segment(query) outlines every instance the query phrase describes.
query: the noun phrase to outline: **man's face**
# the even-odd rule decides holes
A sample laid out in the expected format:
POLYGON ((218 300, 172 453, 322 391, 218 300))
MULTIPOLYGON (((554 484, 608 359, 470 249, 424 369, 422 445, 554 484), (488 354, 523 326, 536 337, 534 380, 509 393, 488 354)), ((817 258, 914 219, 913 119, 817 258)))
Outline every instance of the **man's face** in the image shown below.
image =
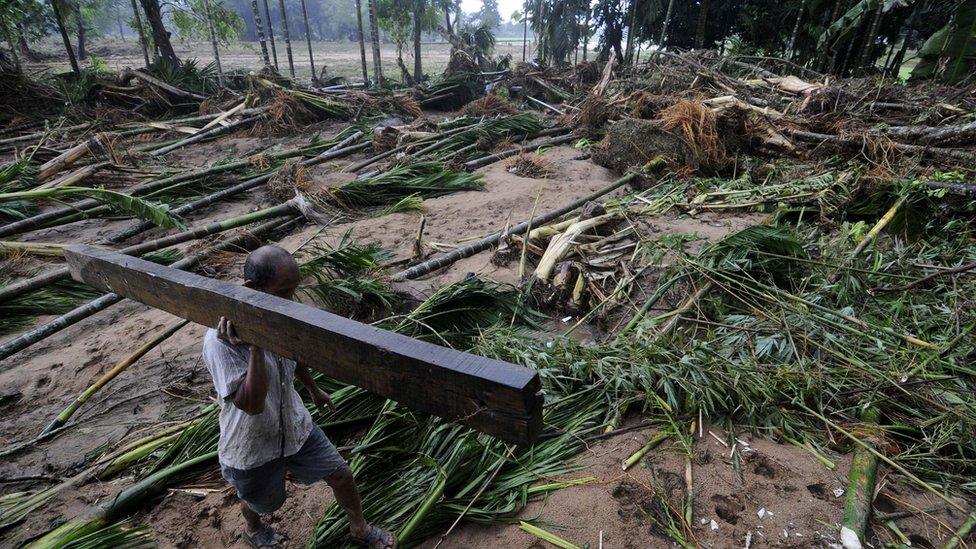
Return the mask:
POLYGON ((246 283, 246 285, 256 290, 289 300, 293 300, 295 291, 299 285, 301 278, 297 263, 293 262, 289 262, 277 267, 274 278, 266 287, 260 287, 252 286, 246 283))

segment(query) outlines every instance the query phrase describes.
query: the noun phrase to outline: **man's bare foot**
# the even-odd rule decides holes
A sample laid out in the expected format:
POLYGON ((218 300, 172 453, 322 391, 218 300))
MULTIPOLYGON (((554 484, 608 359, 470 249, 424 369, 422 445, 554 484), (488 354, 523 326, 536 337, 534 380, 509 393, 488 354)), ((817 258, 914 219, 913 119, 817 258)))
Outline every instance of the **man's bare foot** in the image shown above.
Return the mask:
POLYGON ((268 547, 276 547, 280 544, 281 538, 271 526, 262 523, 256 530, 245 529, 244 536, 245 540, 253 547, 258 549, 268 547))
POLYGON ((394 533, 383 530, 374 526, 366 525, 361 529, 353 529, 351 532, 351 537, 353 541, 362 547, 370 549, 397 549, 397 539, 394 533))

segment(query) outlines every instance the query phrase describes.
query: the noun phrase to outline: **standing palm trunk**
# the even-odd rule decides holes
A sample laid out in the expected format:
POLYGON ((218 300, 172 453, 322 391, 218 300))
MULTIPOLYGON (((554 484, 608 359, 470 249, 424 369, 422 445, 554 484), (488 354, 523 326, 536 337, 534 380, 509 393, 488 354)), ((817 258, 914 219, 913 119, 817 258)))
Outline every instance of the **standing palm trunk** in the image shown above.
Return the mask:
POLYGON ((311 42, 306 3, 306 0, 301 0, 302 9, 305 28, 305 35, 308 49, 311 72, 311 79, 313 83, 318 81, 317 75, 315 69, 311 42))
POLYGON ((362 72, 364 84, 368 87, 369 81, 367 64, 365 46, 365 36, 362 18, 362 9, 361 0, 356 0, 356 11, 358 30, 358 39, 360 48, 362 72))
POLYGON ((879 2, 878 6, 864 42, 855 71, 863 73, 869 70, 876 40, 883 14, 884 2, 879 2))
POLYGON ((271 54, 275 69, 279 71, 275 40, 273 30, 273 26, 271 14, 269 7, 268 0, 263 0, 263 4, 265 13, 265 17, 268 22, 268 39, 270 44, 271 54))
POLYGON ((17 48, 12 38, 8 27, 4 19, 0 18, 0 28, 2 28, 4 32, 4 38, 7 42, 10 49, 11 56, 14 62, 15 70, 19 73, 22 69, 21 63, 17 52, 17 48))
POLYGON ((77 51, 78 59, 83 60, 87 58, 86 45, 86 31, 83 18, 78 1, 76 0, 73 5, 73 9, 75 16, 77 27, 78 44, 77 51))
POLYGON ((138 6, 136 0, 131 0, 131 5, 133 10, 134 20, 139 39, 140 46, 143 54, 146 68, 147 68, 151 65, 145 32, 142 24, 138 6))
POLYGON ((697 25, 695 40, 695 48, 700 49, 704 47, 708 15, 710 0, 701 0, 701 4, 699 10, 697 25))
POLYGON ((286 52, 288 60, 290 76, 294 79, 295 73, 290 39, 290 35, 285 5, 284 0, 279 0, 279 4, 281 11, 281 16, 283 28, 283 35, 286 47, 286 52))
POLYGON ((179 64, 179 60, 170 42, 169 33, 166 29, 163 23, 160 7, 157 0, 140 0, 152 33, 154 43, 161 58, 174 66, 179 64))
POLYGON ((421 53, 422 18, 425 10, 425 0, 414 0, 414 8, 413 19, 414 27, 413 31, 414 51, 414 82, 419 83, 423 80, 423 75, 421 53))
POLYGON ((807 1, 808 0, 802 0, 800 4, 797 16, 791 35, 787 49, 786 54, 787 59, 793 59, 795 52, 795 47, 798 37, 800 27, 807 1))
MULTIPOLYGON (((258 7, 257 0, 251 0, 252 15, 254 20, 256 34, 262 49, 262 54, 265 66, 271 66, 269 55, 262 24, 261 17, 258 7)), ((270 19, 269 21, 269 28, 270 26, 270 19)))
POLYGON ((673 11, 674 4, 674 0, 669 0, 667 9, 662 27, 659 46, 661 49, 665 48, 666 42, 668 35, 668 31, 673 11))
POLYGON ((587 60, 588 47, 590 18, 591 16, 591 11, 589 7, 587 7, 587 11, 585 17, 584 23, 582 40, 583 52, 583 62, 585 63, 587 60))
POLYGON ((372 54, 374 66, 374 86, 382 86, 383 80, 380 53, 380 42, 378 28, 378 21, 376 0, 367 0, 367 4, 369 12, 369 23, 371 36, 372 54))
POLYGON ((634 50, 633 52, 635 38, 636 26, 636 10, 637 0, 631 0, 630 5, 630 10, 628 27, 627 40, 625 48, 624 63, 631 63, 633 60, 634 50))
POLYGON ((204 11, 207 22, 209 35, 211 41, 214 54, 218 77, 219 87, 224 88, 225 84, 220 58, 216 32, 214 27, 209 0, 203 0, 204 11))
POLYGON ((64 26, 64 22, 59 4, 60 0, 52 0, 51 4, 55 20, 63 40, 72 70, 76 74, 80 74, 80 69, 72 46, 66 30, 64 26))
POLYGON ((529 6, 527 1, 523 3, 523 38, 522 61, 524 62, 526 61, 527 49, 527 32, 528 10, 529 6))

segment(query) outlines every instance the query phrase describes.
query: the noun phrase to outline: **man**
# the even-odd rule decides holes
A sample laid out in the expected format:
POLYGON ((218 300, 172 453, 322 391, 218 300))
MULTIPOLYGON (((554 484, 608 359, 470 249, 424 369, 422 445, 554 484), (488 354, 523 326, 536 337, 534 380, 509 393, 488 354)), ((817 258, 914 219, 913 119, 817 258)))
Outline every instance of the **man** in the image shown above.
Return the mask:
MULTIPOLYGON (((208 330, 204 338, 203 358, 212 377, 220 404, 220 436, 218 452, 224 478, 236 489, 246 523, 245 539, 256 548, 276 546, 281 540, 271 527, 262 521, 260 515, 271 513, 281 507, 285 499, 285 472, 290 472, 297 481, 308 484, 323 480, 332 488, 336 499, 349 516, 351 540, 370 549, 394 549, 397 543, 394 534, 370 525, 363 518, 360 497, 350 469, 320 428, 315 426, 294 385, 294 378, 298 378, 317 406, 334 409, 330 397, 316 385, 307 367, 239 339, 231 322, 222 317, 217 328, 208 330)), ((300 281, 298 264, 285 249, 265 245, 247 256, 244 268, 244 285, 255 290, 291 300, 300 281)))

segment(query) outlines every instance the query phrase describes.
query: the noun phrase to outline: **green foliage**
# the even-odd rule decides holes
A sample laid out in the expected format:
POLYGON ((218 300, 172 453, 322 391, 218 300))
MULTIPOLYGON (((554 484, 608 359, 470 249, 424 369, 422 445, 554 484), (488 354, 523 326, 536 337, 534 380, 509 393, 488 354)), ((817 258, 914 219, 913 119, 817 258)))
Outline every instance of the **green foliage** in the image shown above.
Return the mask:
MULTIPOLYGON (((182 0, 171 13, 172 21, 181 39, 201 39, 210 40, 205 7, 202 0, 182 0)), ((210 0, 210 13, 218 41, 227 44, 235 41, 244 29, 244 21, 240 15, 226 6, 223 0, 210 0)))
POLYGON ((931 36, 918 51, 919 62, 913 70, 911 76, 911 80, 920 80, 938 75, 940 71, 943 78, 950 83, 958 83, 971 80, 976 67, 976 0, 959 0, 954 15, 946 25, 931 36))
POLYGON ((301 291, 324 305, 331 311, 344 316, 357 317, 374 316, 378 311, 391 311, 396 301, 393 291, 380 280, 379 271, 385 263, 392 258, 392 254, 375 245, 360 246, 352 241, 351 233, 347 232, 334 247, 319 241, 310 246, 309 257, 301 261, 300 270, 303 278, 312 278, 315 282, 300 287, 301 291))
POLYGON ((175 216, 164 206, 158 205, 140 198, 115 191, 97 188, 73 187, 68 186, 39 190, 8 193, 0 194, 0 207, 13 202, 29 200, 58 199, 67 196, 82 195, 113 207, 118 212, 147 221, 164 228, 185 228, 183 222, 175 216))
POLYGON ((204 95, 208 95, 217 91, 217 82, 216 67, 213 62, 201 66, 196 59, 190 59, 177 63, 170 62, 165 57, 161 57, 149 68, 155 75, 165 82, 178 88, 204 95))
POLYGON ((424 197, 434 197, 464 190, 484 190, 480 174, 450 171, 441 162, 419 162, 403 166, 397 166, 377 176, 352 181, 331 190, 331 199, 340 206, 351 209, 373 206, 380 206, 395 203, 407 196, 416 195, 424 197))
MULTIPOLYGON (((0 335, 11 333, 31 323, 36 315, 58 315, 70 311, 82 303, 97 297, 103 293, 80 283, 69 280, 59 282, 23 295, 11 299, 0 304, 0 335)), ((2 281, 0 287, 8 285, 10 281, 2 281)))

